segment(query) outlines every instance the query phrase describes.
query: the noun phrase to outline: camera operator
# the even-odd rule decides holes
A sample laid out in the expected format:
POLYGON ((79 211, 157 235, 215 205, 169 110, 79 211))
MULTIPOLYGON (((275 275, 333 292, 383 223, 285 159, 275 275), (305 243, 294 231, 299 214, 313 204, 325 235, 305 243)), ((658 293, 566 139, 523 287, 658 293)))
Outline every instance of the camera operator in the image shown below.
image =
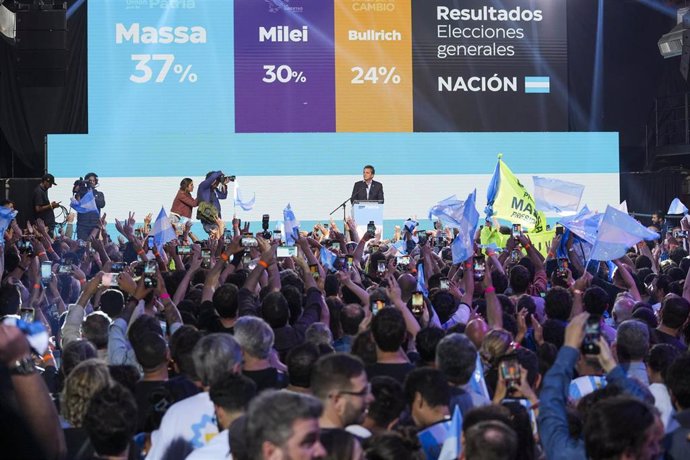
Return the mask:
POLYGON ((235 176, 227 176, 221 171, 213 171, 206 174, 205 180, 199 184, 197 196, 198 207, 197 212, 197 217, 202 223, 205 231, 209 234, 217 228, 216 219, 221 217, 221 208, 219 200, 227 198, 227 184, 235 180, 235 176))
POLYGON ((45 174, 41 179, 41 183, 34 189, 33 198, 34 222, 38 219, 42 219, 51 236, 54 234, 55 222, 54 209, 59 207, 60 203, 52 201, 52 203, 48 197, 48 190, 54 185, 56 185, 54 176, 51 174, 45 174))
POLYGON ((73 192, 75 198, 81 200, 91 190, 93 194, 98 212, 79 213, 77 217, 77 238, 86 241, 94 228, 99 227, 101 210, 105 205, 104 193, 95 190, 99 183, 97 173, 90 172, 81 180, 76 181, 74 185, 73 192))

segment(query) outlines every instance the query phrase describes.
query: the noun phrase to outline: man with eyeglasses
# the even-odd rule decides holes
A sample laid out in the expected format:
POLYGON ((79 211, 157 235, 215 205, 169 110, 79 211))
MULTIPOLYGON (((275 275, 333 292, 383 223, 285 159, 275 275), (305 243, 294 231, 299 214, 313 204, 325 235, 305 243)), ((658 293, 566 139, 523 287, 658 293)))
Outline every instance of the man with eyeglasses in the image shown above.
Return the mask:
POLYGON ((336 353, 321 357, 316 363, 312 375, 311 382, 313 394, 323 403, 324 410, 319 422, 321 429, 343 429, 351 425, 360 424, 363 420, 367 407, 373 400, 367 376, 363 362, 358 357, 343 353, 336 353))

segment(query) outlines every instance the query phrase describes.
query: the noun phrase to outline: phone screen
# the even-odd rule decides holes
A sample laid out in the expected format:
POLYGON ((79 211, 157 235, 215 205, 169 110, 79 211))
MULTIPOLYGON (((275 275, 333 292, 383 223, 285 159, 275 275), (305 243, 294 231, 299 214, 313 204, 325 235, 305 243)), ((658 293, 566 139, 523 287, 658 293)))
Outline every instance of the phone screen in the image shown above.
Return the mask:
POLYGON ((20 319, 28 323, 33 323, 34 321, 35 315, 35 311, 33 308, 27 307, 22 307, 20 310, 20 319))
POLYGON ((331 248, 336 250, 340 250, 340 243, 336 241, 335 241, 331 243, 331 248))
POLYGON ((319 277, 318 265, 309 265, 309 269, 314 279, 318 279, 319 277))
POLYGON ((295 246, 278 246, 277 249, 277 254, 276 254, 278 258, 286 258, 290 257, 297 256, 297 247, 295 246))
POLYGON ((518 385, 521 378, 520 369, 517 359, 503 359, 500 364, 500 371, 503 378, 509 386, 518 385))
POLYGON ((52 273, 52 262, 48 261, 45 261, 41 263, 41 277, 44 281, 48 281, 51 279, 52 273))
POLYGON ((104 286, 108 286, 108 287, 117 285, 118 278, 118 274, 116 273, 104 273, 102 277, 101 284, 104 286))
POLYGON ((113 262, 111 266, 111 271, 115 273, 119 273, 123 271, 125 269, 126 265, 126 263, 122 262, 113 262))
POLYGON ((154 236, 150 236, 148 237, 147 238, 147 248, 150 250, 154 250, 155 246, 154 236))
POLYGON ((522 231, 521 228, 521 224, 513 224, 512 229, 512 235, 515 239, 516 238, 521 235, 522 231))
POLYGON ((179 245, 177 246, 176 247, 176 253, 179 255, 186 255, 191 254, 193 248, 189 245, 179 245))
POLYGON ((446 278, 441 278, 440 281, 440 288, 443 289, 449 289, 449 280, 446 278))
POLYGON ((601 335, 600 324, 600 318, 596 316, 591 316, 587 321, 585 325, 585 336, 583 340, 582 347, 583 353, 587 355, 598 355, 600 352, 600 348, 598 343, 601 335))
POLYGON ((372 305, 372 311, 373 315, 375 315, 381 310, 385 307, 385 302, 381 300, 376 300, 372 305))
POLYGON ((144 279, 144 284, 147 288, 151 287, 155 287, 157 284, 157 279, 156 275, 157 271, 157 261, 147 261, 144 267, 144 273, 143 271, 144 279))
POLYGON ((384 273, 386 270, 386 265, 384 261, 380 261, 379 263, 378 261, 377 271, 380 273, 384 273))

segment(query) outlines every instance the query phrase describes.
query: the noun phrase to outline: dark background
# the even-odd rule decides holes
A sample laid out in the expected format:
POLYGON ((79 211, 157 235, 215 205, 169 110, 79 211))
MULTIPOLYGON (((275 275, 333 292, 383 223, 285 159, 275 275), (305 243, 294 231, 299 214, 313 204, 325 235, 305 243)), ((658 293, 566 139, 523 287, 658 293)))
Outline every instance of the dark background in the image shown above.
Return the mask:
MULTIPOLYGON (((564 0, 567 10, 568 26, 568 86, 569 90, 568 113, 570 131, 620 131, 620 172, 637 172, 645 169, 645 150, 647 143, 645 125, 651 121, 655 97, 686 92, 688 87, 679 72, 680 58, 662 59, 656 41, 676 24, 674 18, 636 0, 564 0), (597 10, 599 1, 603 2, 603 23, 604 41, 602 65, 596 74, 600 76, 600 99, 592 98, 595 75, 595 55, 597 31, 597 10)), ((17 82, 15 68, 16 50, 0 38, 0 177, 39 177, 44 171, 44 136, 49 133, 88 133, 86 74, 86 2, 68 20, 68 66, 65 87, 21 87, 17 82)), ((634 199, 637 207, 629 201, 630 209, 642 211, 643 204, 630 194, 631 187, 621 183, 622 199, 634 199)), ((643 206, 661 207, 667 205, 666 192, 643 206)), ((666 6, 681 2, 658 1, 666 6)), ((621 174, 622 183, 632 175, 621 174)), ((77 0, 68 0, 69 7, 77 0)), ((649 193, 656 193, 653 184, 649 193)), ((678 194, 679 184, 673 190, 678 194)))

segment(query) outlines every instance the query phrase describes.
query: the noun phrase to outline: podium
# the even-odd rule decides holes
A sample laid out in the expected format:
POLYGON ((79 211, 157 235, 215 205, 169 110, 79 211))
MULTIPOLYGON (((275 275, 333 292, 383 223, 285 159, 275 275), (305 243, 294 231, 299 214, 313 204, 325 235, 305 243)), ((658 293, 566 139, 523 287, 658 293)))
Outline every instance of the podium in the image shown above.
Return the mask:
POLYGON ((360 236, 364 234, 367 230, 367 226, 370 221, 373 221, 376 226, 376 234, 379 238, 383 238, 383 211, 384 207, 382 202, 376 201, 369 201, 363 200, 359 201, 355 200, 352 204, 351 210, 353 219, 354 219, 357 225, 357 231, 360 236))

